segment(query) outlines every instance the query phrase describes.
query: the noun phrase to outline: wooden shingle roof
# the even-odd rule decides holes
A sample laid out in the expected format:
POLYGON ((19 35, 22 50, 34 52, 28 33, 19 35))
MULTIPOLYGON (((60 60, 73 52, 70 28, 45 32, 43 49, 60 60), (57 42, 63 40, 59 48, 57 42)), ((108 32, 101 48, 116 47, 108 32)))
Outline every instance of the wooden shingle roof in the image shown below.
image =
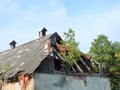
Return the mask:
POLYGON ((4 73, 5 74, 1 75, 1 78, 5 79, 13 77, 15 75, 16 75, 17 72, 23 71, 25 75, 26 74, 29 74, 34 72, 36 68, 40 65, 41 61, 46 57, 44 54, 44 42, 48 39, 53 35, 55 34, 51 34, 49 35, 48 35, 40 39, 38 39, 34 40, 22 45, 17 47, 13 49, 10 49, 6 51, 0 53, 0 74, 4 73))

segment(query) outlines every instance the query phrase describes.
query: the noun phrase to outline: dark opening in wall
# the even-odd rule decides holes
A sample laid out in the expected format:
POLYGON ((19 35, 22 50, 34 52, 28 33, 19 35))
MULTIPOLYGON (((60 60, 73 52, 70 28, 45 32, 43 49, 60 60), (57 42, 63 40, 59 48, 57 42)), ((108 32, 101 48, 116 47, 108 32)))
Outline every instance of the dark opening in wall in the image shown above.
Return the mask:
POLYGON ((54 62, 55 66, 55 70, 61 71, 65 71, 64 65, 62 64, 61 60, 57 59, 55 59, 54 62))
POLYGON ((40 73, 54 73, 54 60, 53 59, 45 58, 38 67, 35 72, 40 73))

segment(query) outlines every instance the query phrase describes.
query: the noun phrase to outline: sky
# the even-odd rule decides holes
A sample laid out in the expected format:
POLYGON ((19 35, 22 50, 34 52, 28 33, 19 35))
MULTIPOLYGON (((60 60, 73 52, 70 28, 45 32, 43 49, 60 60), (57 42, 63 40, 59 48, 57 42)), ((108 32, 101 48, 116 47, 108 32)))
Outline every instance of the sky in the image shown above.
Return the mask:
POLYGON ((9 43, 13 40, 17 41, 17 46, 38 38, 38 32, 44 27, 48 30, 47 34, 50 34, 56 32, 62 37, 63 36, 63 32, 67 32, 69 28, 73 29, 75 32, 75 37, 76 41, 80 43, 79 47, 81 51, 86 53, 89 52, 89 48, 91 47, 91 42, 93 42, 93 39, 97 38, 97 35, 103 34, 107 36, 109 40, 113 41, 120 41, 120 37, 119 39, 120 33, 120 0, 68 0, 18 0, 0 0, 0 52, 9 49, 9 43))

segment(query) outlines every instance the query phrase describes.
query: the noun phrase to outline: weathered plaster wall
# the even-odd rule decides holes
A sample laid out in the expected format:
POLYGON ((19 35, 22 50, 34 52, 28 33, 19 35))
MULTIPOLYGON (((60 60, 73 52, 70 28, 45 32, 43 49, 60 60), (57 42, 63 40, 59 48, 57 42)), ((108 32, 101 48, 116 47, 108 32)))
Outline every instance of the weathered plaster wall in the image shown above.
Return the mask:
POLYGON ((19 83, 18 82, 16 83, 7 83, 9 84, 5 83, 2 85, 2 90, 21 90, 21 87, 19 83))
POLYGON ((35 90, 110 90, 109 78, 108 80, 108 78, 96 77, 89 76, 85 77, 75 77, 66 75, 54 74, 41 74, 35 73, 35 90))
POLYGON ((7 83, 9 84, 6 83, 2 84, 2 89, 0 90, 34 90, 34 79, 31 79, 26 89, 24 89, 20 86, 22 86, 19 82, 13 83, 7 83))

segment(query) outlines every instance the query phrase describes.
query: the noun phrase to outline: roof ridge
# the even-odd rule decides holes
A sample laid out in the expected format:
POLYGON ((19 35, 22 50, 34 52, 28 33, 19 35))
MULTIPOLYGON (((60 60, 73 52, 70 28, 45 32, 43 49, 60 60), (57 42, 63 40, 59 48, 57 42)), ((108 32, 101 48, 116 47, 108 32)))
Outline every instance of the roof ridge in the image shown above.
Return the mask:
POLYGON ((0 53, 1 54, 5 52, 13 50, 25 45, 33 42, 37 40, 42 40, 44 37, 55 34, 56 32, 52 34, 49 34, 45 36, 42 38, 38 38, 24 43, 18 46, 17 46, 13 49, 8 49, 1 52, 0 53))

